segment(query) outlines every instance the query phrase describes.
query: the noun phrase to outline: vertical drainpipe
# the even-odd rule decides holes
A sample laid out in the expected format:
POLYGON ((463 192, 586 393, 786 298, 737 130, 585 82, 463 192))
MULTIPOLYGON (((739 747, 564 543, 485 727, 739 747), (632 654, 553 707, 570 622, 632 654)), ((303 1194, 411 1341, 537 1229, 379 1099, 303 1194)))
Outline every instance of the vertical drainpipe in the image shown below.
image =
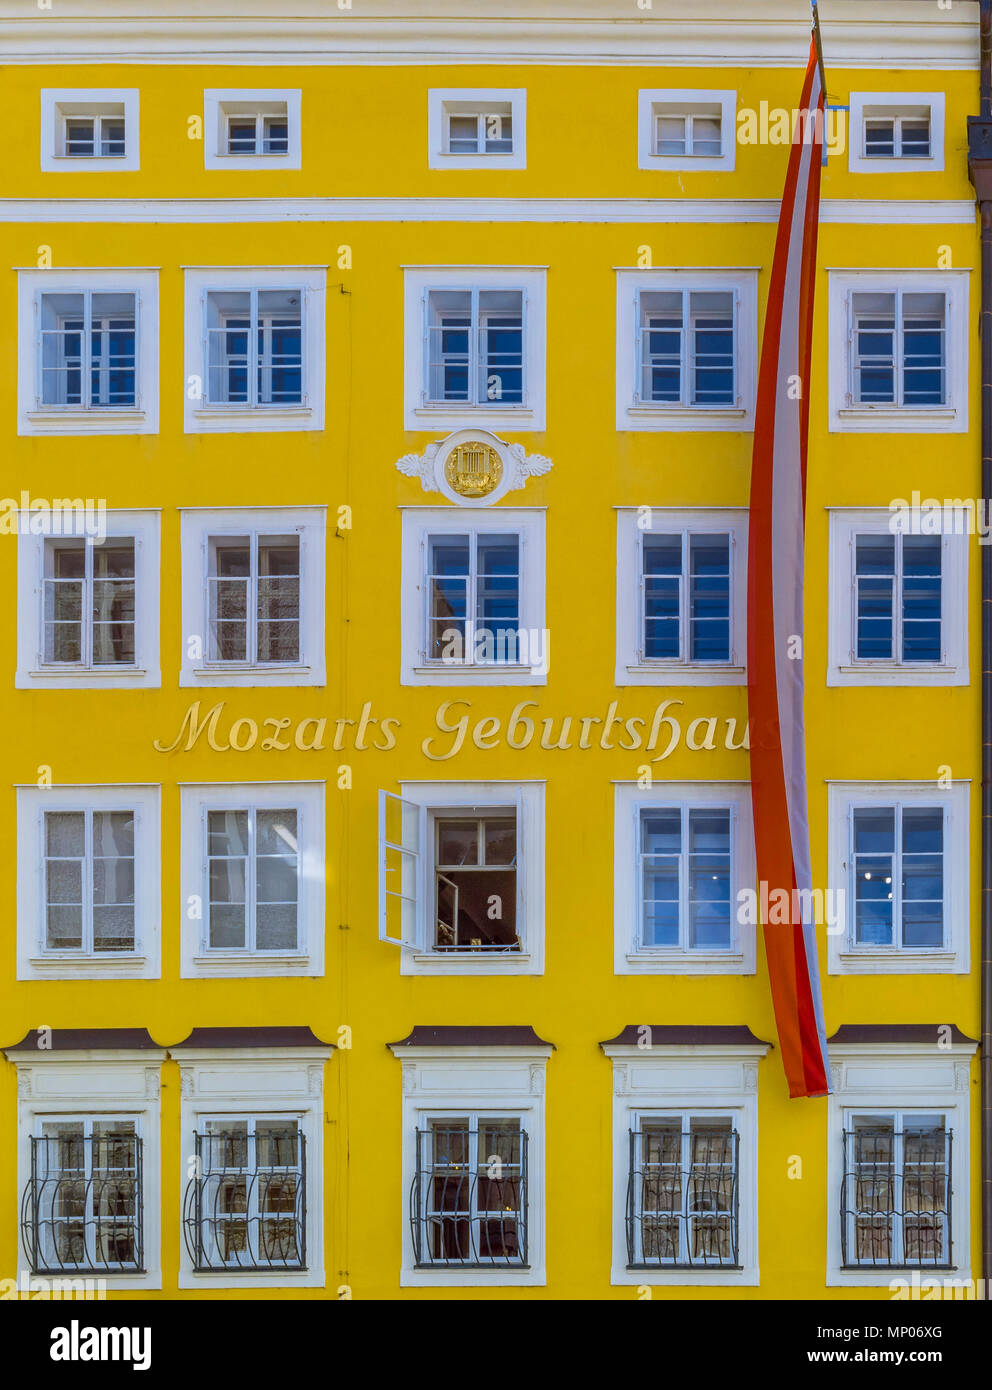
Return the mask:
MULTIPOLYGON (((981 1221, 982 1274, 992 1280, 992 544, 980 545, 981 565, 982 752, 981 869, 981 1221)), ((980 0, 980 116, 968 118, 969 173, 976 190, 981 228, 981 491, 984 516, 992 501, 992 0, 980 0)))

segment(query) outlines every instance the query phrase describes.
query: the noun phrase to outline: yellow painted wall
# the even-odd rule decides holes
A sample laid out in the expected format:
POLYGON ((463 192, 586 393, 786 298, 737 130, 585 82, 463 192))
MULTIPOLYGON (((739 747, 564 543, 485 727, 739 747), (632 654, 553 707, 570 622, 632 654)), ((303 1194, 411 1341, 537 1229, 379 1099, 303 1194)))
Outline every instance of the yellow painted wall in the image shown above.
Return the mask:
MULTIPOLYGON (((359 1298, 400 1296, 400 1067, 384 1046, 419 1024, 530 1024, 557 1049, 547 1067, 547 1288, 496 1291, 497 1298, 635 1298, 636 1289, 610 1287, 611 1066, 597 1045, 628 1023, 746 1023, 761 1039, 775 1037, 762 949, 753 978, 613 975, 613 780, 635 778, 644 755, 618 750, 475 750, 433 763, 420 750, 443 700, 467 698, 473 720, 536 698, 532 716, 603 716, 615 698, 622 716, 648 718, 661 699, 682 698, 681 717, 747 718, 743 688, 614 689, 616 505, 747 504, 751 436, 615 432, 615 267, 634 265, 639 245, 651 245, 655 266, 757 266, 763 319, 775 225, 349 223, 92 225, 0 223, 0 417, 5 423, 3 494, 104 497, 109 507, 162 507, 161 690, 14 691, 16 539, 1 537, 0 725, 6 732, 0 827, 9 887, 0 907, 0 1043, 15 1043, 32 1027, 145 1026, 162 1045, 182 1040, 195 1025, 308 1024, 328 1042, 347 1023, 355 1043, 326 1066, 325 1231, 327 1289, 286 1292, 288 1297, 331 1298, 343 1283, 359 1298), (507 436, 554 460, 552 472, 507 497, 506 505, 547 506, 547 610, 553 661, 546 689, 399 687, 400 505, 440 503, 394 469, 396 459, 438 436, 402 429, 403 264, 547 265, 548 269, 547 432, 507 436), (377 941, 376 791, 407 779, 547 778, 546 968, 543 977, 400 978, 397 950, 377 941), (33 782, 46 763, 56 782, 161 782, 163 789, 163 953, 161 981, 15 982, 15 784, 33 782), (327 780, 326 976, 320 979, 179 980, 179 782, 319 778, 327 780), (327 503, 326 689, 179 690, 181 643, 178 506, 327 503), (54 267, 160 266, 160 435, 142 437, 16 438, 16 267, 35 267, 39 245, 51 245, 54 267), (183 436, 183 265, 328 265, 325 432, 183 436), (155 752, 153 738, 171 742, 191 701, 226 700, 225 717, 358 717, 363 703, 402 722, 395 751, 340 752, 155 752), (334 509, 351 505, 355 524, 345 540, 333 537, 334 509), (335 789, 339 764, 353 766, 353 790, 335 789), (336 270, 340 245, 352 247, 353 269, 336 270)), ((7 109, 27 112, 21 137, 7 148, 4 196, 45 199, 384 196, 778 198, 787 150, 740 147, 736 173, 667 174, 636 169, 636 95, 639 87, 738 87, 740 106, 795 104, 799 72, 565 67, 158 68, 15 68, 4 75, 7 109), (185 134, 205 86, 303 88, 303 170, 284 174, 203 171, 203 146, 185 134), (141 88, 141 172, 45 175, 38 170, 38 90, 46 85, 141 88), (427 170, 427 88, 527 85, 527 170, 499 174, 427 170)), ((829 225, 821 227, 808 497, 807 704, 810 809, 815 880, 823 885, 826 857, 826 779, 931 779, 947 763, 956 778, 979 778, 979 688, 826 689, 827 505, 885 505, 896 496, 978 494, 978 275, 971 276, 970 435, 830 436, 827 431, 826 267, 936 267, 939 246, 952 247, 954 268, 978 268, 978 238, 972 226, 829 225)), ((691 1289, 693 1298, 888 1297, 888 1290, 825 1290, 826 1190, 826 1101, 789 1102, 777 1050, 759 1065, 759 1289, 691 1289), (785 1176, 791 1154, 804 1158, 802 1181, 785 1176)), ((856 90, 947 88, 945 174, 849 175, 843 156, 825 172, 825 198, 969 199, 964 117, 977 106, 972 74, 831 72, 831 100, 856 90)), ((952 1022, 974 1037, 978 1027, 978 975, 828 977, 821 939, 827 1034, 846 1022, 952 1022)), ((180 1233, 179 1070, 171 1061, 163 1072, 162 1295, 176 1298, 180 1233)), ((16 1266, 15 1073, 7 1062, 0 1071, 0 1278, 16 1266)), ((671 779, 747 777, 746 753, 680 749, 656 768, 671 779)), ((972 795, 972 961, 978 963, 978 785, 972 795)), ((979 667, 977 550, 971 551, 971 671, 979 667)), ((978 1165, 976 1069, 972 1187, 977 1259, 978 1165)), ((485 1290, 441 1290, 442 1298, 489 1297, 485 1290)))

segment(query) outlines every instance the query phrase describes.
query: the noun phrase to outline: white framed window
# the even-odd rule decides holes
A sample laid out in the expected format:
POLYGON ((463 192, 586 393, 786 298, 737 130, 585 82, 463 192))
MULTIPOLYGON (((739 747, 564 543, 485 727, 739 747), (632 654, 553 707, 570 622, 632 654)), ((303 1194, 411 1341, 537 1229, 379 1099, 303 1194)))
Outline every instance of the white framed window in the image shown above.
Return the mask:
POLYGON ((84 270, 66 271, 18 271, 18 434, 141 434, 158 432, 158 272, 153 270, 84 270))
POLYGON ((186 269, 186 432, 261 430, 321 430, 324 424, 324 331, 326 267, 286 268, 186 269))
POLYGON ((617 429, 732 430, 753 429, 757 350, 757 273, 750 270, 622 270, 617 271, 617 429))
POLYGON ((405 685, 546 685, 550 656, 549 634, 545 625, 545 518, 543 509, 503 509, 483 511, 458 508, 426 508, 403 508, 401 604, 401 683, 405 685))
POLYGON ((638 94, 638 166, 642 169, 674 170, 731 171, 735 168, 737 92, 729 90, 663 89, 641 89, 638 94))
POLYGON ((241 977, 291 975, 317 977, 323 974, 324 926, 324 783, 184 784, 181 789, 183 912, 181 972, 184 978, 200 976, 241 977))
POLYGON ((104 1281, 108 1290, 161 1289, 159 1208, 161 1179, 159 1104, 161 1064, 166 1051, 152 1047, 129 1049, 104 1046, 99 1050, 6 1049, 18 1072, 18 1191, 25 1218, 18 1241, 19 1266, 44 1277, 104 1281))
POLYGON ((539 1286, 545 1284, 544 1082, 550 1047, 536 1042, 527 1046, 391 1046, 403 1066, 403 1251, 400 1281, 402 1287, 466 1287, 539 1286))
POLYGON ((967 429, 968 271, 829 271, 830 354, 829 372, 832 431, 922 432, 961 432, 967 429))
POLYGON ((615 973, 750 974, 755 970, 755 928, 740 911, 742 891, 754 889, 755 865, 749 785, 742 783, 664 783, 649 790, 622 782, 615 785, 615 973))
POLYGON ((517 430, 545 428, 546 271, 534 268, 405 268, 405 412, 407 429, 457 428, 469 425, 517 430))
POLYGON ((17 788, 17 867, 18 979, 160 978, 160 789, 156 786, 100 785, 39 787, 32 785, 17 788))
POLYGON ((324 564, 326 519, 324 507, 278 508, 182 509, 181 520, 183 591, 183 660, 180 686, 322 685, 324 681, 324 564))
POLYGON ((180 1252, 179 1288, 228 1289, 324 1286, 323 1155, 323 1072, 331 1048, 260 1046, 213 1048, 181 1045, 172 1052, 182 1077, 182 1139, 183 1240, 180 1252), (188 1156, 196 1156, 200 1163, 192 1170, 188 1156))
POLYGON ((641 506, 617 508, 617 648, 616 685, 693 685, 744 684, 746 677, 746 602, 747 512, 745 508, 689 510, 641 506))
POLYGON ((970 961, 968 872, 970 829, 969 811, 970 783, 956 779, 950 788, 927 782, 829 783, 829 882, 834 891, 837 921, 827 933, 829 973, 910 974, 967 973, 970 961))
POLYGON ((298 170, 302 165, 301 134, 301 90, 206 89, 204 93, 204 168, 245 171, 259 169, 277 169, 298 170))
POLYGON ((399 795, 383 789, 379 794, 379 937, 400 948, 401 974, 506 975, 543 974, 545 865, 544 782, 404 782, 399 795))
POLYGON ((909 1278, 909 1271, 953 1271, 955 1278, 970 1278, 970 1223, 969 1074, 975 1043, 941 1040, 935 1024, 932 1042, 829 1043, 834 1089, 828 1100, 828 1226, 826 1284, 833 1287, 898 1287, 893 1280, 909 1278))
POLYGON ((840 508, 830 510, 830 657, 827 682, 831 685, 963 685, 969 682, 968 632, 967 627, 969 544, 966 511, 941 508, 915 520, 908 504, 904 516, 890 509, 840 508))
POLYGON ((159 513, 155 511, 87 511, 84 500, 66 501, 66 509, 46 517, 22 514, 18 538, 18 667, 15 679, 16 688, 110 688, 157 687, 161 684, 159 649, 159 513), (47 527, 34 535, 28 528, 37 521, 47 527))
POLYGON ((769 1048, 763 1043, 685 1045, 653 1041, 654 1029, 641 1030, 653 1036, 645 1046, 616 1041, 602 1045, 613 1066, 613 1227, 611 1284, 618 1285, 699 1286, 758 1286, 757 1115, 757 1065, 769 1048))
POLYGON ((41 89, 41 170, 46 171, 135 171, 139 169, 139 89, 41 89))
POLYGON ((452 168, 469 169, 522 169, 526 167, 526 89, 430 89, 428 93, 428 167, 434 169, 452 168))
POLYGON ((853 172, 911 172, 943 171, 945 166, 944 138, 945 96, 943 92, 898 93, 886 92, 851 92, 849 100, 850 108, 849 169, 853 172))

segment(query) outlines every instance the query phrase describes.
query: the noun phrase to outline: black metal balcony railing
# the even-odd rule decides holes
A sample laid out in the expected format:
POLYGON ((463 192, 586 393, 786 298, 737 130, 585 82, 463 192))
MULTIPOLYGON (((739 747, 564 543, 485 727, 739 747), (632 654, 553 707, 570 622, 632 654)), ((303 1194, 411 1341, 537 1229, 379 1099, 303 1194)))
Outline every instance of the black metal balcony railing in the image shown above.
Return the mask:
POLYGON ((31 1138, 31 1176, 21 1197, 21 1227, 23 1246, 35 1274, 143 1272, 142 1187, 142 1140, 132 1133, 107 1132, 96 1135, 61 1135, 31 1138))
POLYGON ((896 1135, 892 1128, 862 1128, 843 1132, 844 1167, 840 1201, 842 1264, 848 1268, 880 1267, 885 1268, 951 1268, 951 1173, 952 1131, 941 1128, 923 1129, 896 1135))
POLYGON ((410 1219, 417 1267, 449 1266, 466 1268, 527 1267, 527 1134, 516 1126, 509 1134, 502 1124, 480 1131, 457 1125, 437 1126, 416 1133, 417 1165, 410 1193, 410 1219))
POLYGON ((234 1270, 306 1270, 306 1137, 296 1129, 260 1134, 237 1132, 194 1133, 196 1160, 195 1173, 186 1186, 183 1208, 183 1237, 194 1269, 201 1272, 230 1272, 234 1270))
POLYGON ((740 1268, 739 1243, 739 1133, 731 1128, 682 1133, 678 1129, 629 1130, 629 1174, 626 1205, 627 1260, 629 1268, 740 1268))

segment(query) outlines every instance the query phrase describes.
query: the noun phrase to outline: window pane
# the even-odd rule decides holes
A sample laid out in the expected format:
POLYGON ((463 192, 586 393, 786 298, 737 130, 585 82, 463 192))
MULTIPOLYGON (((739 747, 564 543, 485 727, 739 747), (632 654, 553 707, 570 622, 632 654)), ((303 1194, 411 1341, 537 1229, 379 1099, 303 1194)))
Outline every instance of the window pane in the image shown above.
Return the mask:
POLYGON ((488 635, 492 646, 491 651, 483 650, 483 654, 496 661, 516 662, 518 658, 517 637, 520 621, 519 539, 514 535, 494 535, 480 534, 477 539, 477 572, 476 613, 477 631, 488 635))
POLYGON ((448 118, 448 152, 456 154, 473 154, 478 152, 479 142, 479 116, 474 114, 451 114, 448 118))
POLYGON ((678 535, 644 535, 642 541, 644 584, 644 658, 678 660, 680 656, 680 616, 682 573, 682 537, 678 535))
POLYGON ((891 535, 862 535, 855 538, 856 565, 856 656, 863 660, 887 660, 893 657, 893 633, 895 577, 895 537, 891 535))
POLYGON ((728 949, 731 943, 731 830, 729 810, 691 809, 689 813, 689 849, 688 866, 690 947, 706 949, 728 949))
POLYGON ((83 866, 85 851, 85 814, 81 812, 46 812, 45 817, 46 861, 46 946, 50 949, 79 949, 83 944, 83 866))
POLYGON ((450 401, 470 401, 470 376, 472 324, 471 306, 472 296, 470 291, 435 291, 428 293, 428 399, 439 402, 450 401))
POLYGON ((489 401, 506 404, 521 403, 523 398, 523 334, 522 330, 523 296, 521 291, 481 291, 479 295, 479 376, 477 403, 489 401))
POLYGON ((895 840, 895 811, 891 808, 857 808, 853 816, 856 943, 864 945, 893 945, 893 884, 895 840))
POLYGON ((690 295, 690 312, 692 323, 693 403, 701 405, 732 405, 735 399, 734 378, 734 323, 733 294, 729 292, 695 292, 690 295))
POLYGON ((868 118, 865 122, 865 156, 870 157, 892 157, 895 152, 895 121, 890 118, 868 118))
POLYGON ((65 118, 65 152, 67 156, 76 157, 93 156, 98 152, 96 142, 96 117, 75 116, 65 118))
POLYGON ((428 633, 428 657, 435 660, 443 658, 463 660, 467 654, 465 649, 470 567, 470 539, 466 534, 428 538, 428 588, 429 592, 428 633))
POLYGON ((90 406, 129 407, 136 403, 136 327, 134 295, 125 293, 97 293, 92 296, 91 308, 90 363, 90 406))
POLYGON ((642 371, 641 392, 643 400, 679 404, 682 396, 683 295, 678 291, 642 292, 639 298, 641 321, 641 363, 642 371))
POLYGON ((683 116, 657 116, 655 128, 655 153, 661 156, 678 156, 686 153, 686 140, 687 118, 683 116))
POLYGON ((478 863, 479 839, 479 823, 474 820, 452 820, 444 819, 438 821, 437 860, 438 866, 456 866, 478 863))
POLYGON ((93 549, 93 664, 133 664, 135 657, 135 580, 134 541, 115 539, 93 549))
POLYGON ((295 662, 300 660, 300 551, 298 537, 260 537, 258 543, 258 661, 263 662, 295 662))
POLYGON ((485 139, 485 147, 486 153, 512 153, 512 118, 509 113, 493 112, 487 112, 482 116, 485 139))
POLYGON ((944 296, 939 294, 906 294, 903 299, 904 379, 904 403, 908 406, 939 405, 944 403, 944 328, 945 306, 944 296))
POLYGON ((301 314, 302 292, 297 289, 258 291, 257 355, 258 401, 263 404, 299 404, 302 400, 302 318, 301 314))
POLYGON ((855 396, 859 403, 895 403, 895 295, 877 294, 854 294, 853 301, 855 328, 855 396))
POLYGON ((719 157, 721 152, 721 118, 717 116, 694 115, 692 122, 692 155, 699 157, 719 157))
POLYGON ((246 661, 248 656, 247 635, 248 601, 251 567, 251 548, 247 537, 213 539, 210 544, 212 567, 208 580, 210 605, 212 659, 246 661))
POLYGON ((690 610, 690 658, 694 661, 729 661, 731 653, 730 626, 730 536, 718 535, 692 535, 689 540, 690 568, 689 606, 690 610))
POLYGON ((135 863, 134 858, 134 820, 132 812, 94 812, 92 820, 93 850, 93 943, 95 951, 132 949, 134 944, 135 863))
POLYGON ((208 371, 207 394, 209 402, 219 404, 248 402, 248 378, 251 297, 248 291, 212 291, 207 298, 208 346, 208 371))
POLYGON ((907 536, 902 537, 903 580, 903 661, 938 662, 942 659, 941 608, 941 538, 937 536, 907 536))
POLYGON ((83 405, 84 299, 83 294, 42 294, 40 318, 41 348, 41 381, 40 398, 43 405, 83 405))
POLYGON ((682 844, 681 829, 681 812, 674 808, 660 811, 642 812, 641 822, 642 886, 643 912, 643 945, 648 946, 677 946, 679 941, 680 856, 682 844))
POLYGON ((908 947, 939 947, 943 940, 943 811, 939 808, 905 807, 902 816, 902 886, 903 946, 908 947))
POLYGON ((46 549, 46 577, 44 583, 44 658, 46 662, 82 661, 82 624, 85 565, 85 541, 62 543, 49 543, 46 549))
POLYGON ((901 157, 906 158, 929 158, 931 146, 930 127, 929 117, 904 117, 901 126, 901 157))

